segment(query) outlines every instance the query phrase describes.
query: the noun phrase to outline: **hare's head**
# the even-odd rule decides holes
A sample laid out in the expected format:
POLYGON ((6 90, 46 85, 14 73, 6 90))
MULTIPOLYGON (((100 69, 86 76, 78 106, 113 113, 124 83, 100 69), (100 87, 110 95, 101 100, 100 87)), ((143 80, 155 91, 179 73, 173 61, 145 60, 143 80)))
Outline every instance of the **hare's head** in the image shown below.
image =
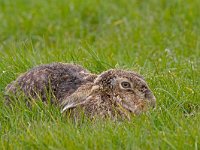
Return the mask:
POLYGON ((104 72, 97 76, 93 83, 86 85, 84 85, 78 89, 75 93, 63 100, 62 107, 63 107, 62 112, 71 108, 75 108, 77 106, 82 106, 87 108, 91 113, 96 112, 100 114, 104 113, 106 111, 110 111, 114 106, 118 107, 119 106, 131 113, 135 114, 139 114, 147 110, 150 106, 155 107, 156 100, 154 96, 143 77, 131 71, 128 71, 112 69, 104 72))
POLYGON ((131 71, 117 70, 112 69, 105 72, 104 72, 98 76, 94 82, 94 90, 103 93, 100 95, 109 95, 110 98, 111 96, 111 100, 115 101, 121 105, 124 108, 129 111, 133 113, 138 114, 144 111, 150 106, 155 107, 156 100, 155 97, 150 89, 147 84, 143 77, 131 71))

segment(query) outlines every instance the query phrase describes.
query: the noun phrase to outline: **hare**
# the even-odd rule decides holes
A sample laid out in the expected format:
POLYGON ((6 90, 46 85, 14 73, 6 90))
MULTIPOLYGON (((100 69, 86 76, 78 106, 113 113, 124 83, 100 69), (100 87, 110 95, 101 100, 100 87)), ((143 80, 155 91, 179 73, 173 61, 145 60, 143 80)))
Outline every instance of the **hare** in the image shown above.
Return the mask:
POLYGON ((21 94, 25 94, 26 98, 33 99, 37 99, 41 98, 43 102, 47 102, 50 98, 51 103, 61 103, 61 102, 65 96, 66 97, 70 95, 75 91, 82 85, 87 83, 88 82, 93 82, 94 78, 96 78, 96 75, 91 73, 87 70, 80 66, 75 64, 59 63, 53 63, 51 64, 47 64, 38 66, 33 68, 25 73, 21 75, 14 81, 7 85, 5 92, 6 99, 6 103, 9 103, 11 100, 10 96, 14 96, 16 97, 20 95, 21 94))
POLYGON ((74 64, 56 63, 41 65, 34 68, 18 77, 18 78, 7 86, 5 91, 7 103, 11 102, 11 95, 17 97, 23 93, 29 100, 41 98, 43 102, 47 102, 50 98, 50 103, 59 105, 62 113, 73 114, 75 118, 80 112, 80 110, 83 110, 85 115, 90 118, 94 118, 95 116, 99 116, 103 118, 107 117, 116 118, 120 117, 125 118, 130 118, 130 114, 139 114, 146 111, 150 107, 155 107, 156 99, 146 82, 142 76, 132 71, 127 71, 123 70, 113 69, 106 71, 98 75, 90 73, 89 71, 78 65, 74 64))
POLYGON ((105 118, 106 117, 116 118, 119 116, 125 118, 130 118, 130 114, 139 114, 145 111, 150 107, 155 107, 156 99, 146 82, 142 76, 134 72, 130 71, 118 70, 113 69, 106 71, 101 74, 97 76, 94 82, 89 82, 86 84, 79 87, 74 93, 69 96, 66 96, 61 104, 62 112, 69 112, 76 115, 79 113, 80 108, 83 109, 85 114, 91 118, 98 116, 105 118))

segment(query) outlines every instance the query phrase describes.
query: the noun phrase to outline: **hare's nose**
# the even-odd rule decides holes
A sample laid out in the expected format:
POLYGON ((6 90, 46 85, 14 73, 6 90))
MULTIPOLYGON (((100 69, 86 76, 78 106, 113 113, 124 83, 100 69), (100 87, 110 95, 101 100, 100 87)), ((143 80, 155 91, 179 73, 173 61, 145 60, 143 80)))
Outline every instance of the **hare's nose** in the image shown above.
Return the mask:
POLYGON ((146 97, 149 101, 150 100, 152 99, 155 98, 151 91, 148 89, 145 91, 145 99, 146 97))

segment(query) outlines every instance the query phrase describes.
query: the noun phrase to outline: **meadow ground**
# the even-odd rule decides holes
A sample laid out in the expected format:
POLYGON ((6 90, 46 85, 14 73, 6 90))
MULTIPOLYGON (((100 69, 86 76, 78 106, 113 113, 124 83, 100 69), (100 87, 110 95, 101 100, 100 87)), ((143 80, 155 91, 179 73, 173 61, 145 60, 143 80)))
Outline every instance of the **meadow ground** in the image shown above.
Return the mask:
POLYGON ((0 149, 138 149, 192 149, 196 150, 200 149, 200 76, 200 0, 153 0, 149 1, 135 0, 109 0, 105 1, 95 0, 80 0, 64 1, 48 0, 44 1, 38 0, 0 0, 0 149), (134 117, 130 122, 126 121, 122 122, 113 122, 109 120, 88 121, 87 119, 77 122, 62 117, 58 109, 52 106, 45 106, 41 104, 36 105, 32 110, 26 108, 23 103, 17 104, 11 108, 7 108, 3 103, 3 92, 6 85, 17 77, 20 73, 24 72, 34 66, 55 61, 64 62, 75 62, 81 64, 92 72, 98 73, 110 68, 123 68, 137 71, 145 77, 154 93, 157 99, 157 109, 149 112, 138 117, 134 117))

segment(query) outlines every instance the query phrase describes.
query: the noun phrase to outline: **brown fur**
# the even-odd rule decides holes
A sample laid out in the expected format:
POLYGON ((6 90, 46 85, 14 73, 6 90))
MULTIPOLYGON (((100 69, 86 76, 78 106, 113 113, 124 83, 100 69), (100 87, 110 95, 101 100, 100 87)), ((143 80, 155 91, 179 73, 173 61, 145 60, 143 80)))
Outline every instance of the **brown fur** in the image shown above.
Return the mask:
POLYGON ((92 74, 87 70, 80 66, 75 64, 56 63, 52 63, 52 64, 41 65, 33 68, 20 76, 14 81, 7 86, 5 91, 7 102, 8 103, 9 103, 11 99, 10 98, 11 94, 16 96, 21 94, 21 93, 25 94, 26 97, 32 99, 36 99, 41 98, 46 103, 49 98, 50 95, 50 101, 53 103, 60 103, 64 97, 71 95, 71 94, 78 89, 81 85, 86 83, 89 82, 93 82, 93 81, 96 76, 97 75, 92 74))
POLYGON ((150 89, 142 76, 130 71, 116 70, 109 70, 101 74, 95 79, 94 83, 89 83, 85 85, 78 88, 78 90, 68 97, 64 99, 62 104, 63 112, 70 110, 76 114, 76 112, 79 108, 83 108, 84 112, 90 117, 98 116, 105 117, 117 118, 117 116, 129 118, 131 114, 139 114, 147 110, 151 106, 155 107, 156 100, 150 89), (126 82, 130 83, 131 87, 126 89, 121 86, 122 82, 126 82))
POLYGON ((80 111, 81 108, 86 115, 93 119, 96 116, 104 117, 118 118, 118 116, 124 118, 129 118, 131 114, 139 114, 147 110, 151 106, 155 107, 156 100, 154 96, 143 77, 135 72, 129 71, 120 70, 112 69, 104 72, 99 75, 92 74, 87 70, 80 66, 75 64, 54 63, 50 64, 38 66, 25 73, 20 76, 6 87, 6 97, 8 104, 11 100, 10 95, 14 95, 16 97, 22 93, 29 99, 36 99, 41 98, 45 103, 48 99, 48 96, 50 96, 51 103, 55 103, 59 104, 62 109, 62 112, 71 113, 77 115, 80 111))

